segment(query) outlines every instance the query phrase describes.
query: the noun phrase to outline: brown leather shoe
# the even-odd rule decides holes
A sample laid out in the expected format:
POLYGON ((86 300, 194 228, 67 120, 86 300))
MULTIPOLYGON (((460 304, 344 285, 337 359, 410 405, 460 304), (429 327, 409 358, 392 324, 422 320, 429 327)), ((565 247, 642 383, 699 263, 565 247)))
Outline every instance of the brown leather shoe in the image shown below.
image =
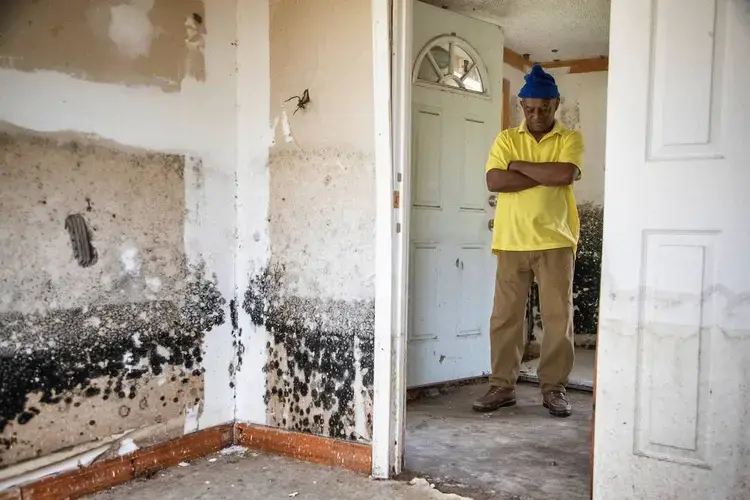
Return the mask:
POLYGON ((543 396, 543 406, 548 409, 551 415, 557 417, 569 417, 572 413, 572 407, 567 399, 567 395, 564 391, 555 390, 547 392, 543 396))
POLYGON ((491 386, 486 394, 475 401, 473 405, 473 410, 480 412, 491 412, 503 407, 513 406, 516 404, 515 391, 511 388, 504 388, 491 386))

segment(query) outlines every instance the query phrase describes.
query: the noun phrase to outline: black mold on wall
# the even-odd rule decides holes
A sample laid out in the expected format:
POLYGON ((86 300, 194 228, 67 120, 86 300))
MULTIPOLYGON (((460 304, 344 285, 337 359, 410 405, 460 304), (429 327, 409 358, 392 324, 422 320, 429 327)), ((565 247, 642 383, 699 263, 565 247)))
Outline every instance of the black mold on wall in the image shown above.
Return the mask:
POLYGON ((202 346, 204 336, 211 328, 224 322, 223 300, 214 280, 207 279, 202 264, 186 270, 184 296, 179 302, 161 301, 101 305, 54 311, 44 315, 0 314, 0 439, 0 444, 7 448, 13 445, 15 437, 2 435, 9 423, 26 424, 46 408, 28 407, 28 396, 40 392, 42 403, 71 402, 73 395, 110 399, 134 400, 138 397, 137 380, 145 376, 162 374, 165 366, 180 367, 183 377, 201 376, 202 346))
MULTIPOLYGON (((599 298, 601 275, 603 232, 603 206, 587 202, 578 205, 581 226, 578 251, 576 260, 573 285, 574 301, 574 326, 576 334, 585 334, 596 335, 598 330, 599 298)), ((539 306, 539 296, 537 284, 535 282, 530 293, 529 302, 532 306, 534 321, 537 327, 542 328, 542 324, 539 306)))
POLYGON ((241 369, 243 361, 243 356, 245 351, 245 347, 242 341, 242 330, 239 326, 237 299, 232 299, 229 304, 232 330, 231 329, 232 340, 232 344, 234 352, 233 358, 229 366, 228 370, 230 378, 230 388, 234 390, 233 398, 236 399, 236 375, 241 369))
MULTIPOLYGON (((284 295, 285 268, 279 266, 268 269, 252 279, 244 298, 243 307, 255 325, 265 327, 272 339, 267 345, 268 358, 263 370, 267 375, 267 388, 265 399, 274 424, 290 430, 326 435, 331 437, 355 440, 360 438, 354 431, 356 425, 354 409, 355 390, 363 390, 366 399, 372 400, 374 361, 374 301, 344 301, 288 296, 284 295), (354 387, 358 370, 362 378, 362 387, 354 387)), ((368 434, 371 434, 371 415, 367 414, 368 434)))

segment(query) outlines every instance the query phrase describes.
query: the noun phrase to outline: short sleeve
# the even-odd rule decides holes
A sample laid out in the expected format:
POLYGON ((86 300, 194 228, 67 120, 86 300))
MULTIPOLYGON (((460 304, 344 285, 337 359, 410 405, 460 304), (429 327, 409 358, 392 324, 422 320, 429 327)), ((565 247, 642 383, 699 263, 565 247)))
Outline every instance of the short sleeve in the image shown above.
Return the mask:
POLYGON ((563 146, 558 159, 558 162, 563 163, 572 163, 578 167, 578 173, 576 180, 581 179, 582 166, 582 162, 584 147, 582 136, 580 132, 576 131, 573 131, 564 138, 563 146))
POLYGON ((507 135, 505 132, 501 132, 495 140, 490 150, 488 160, 486 164, 486 170, 487 172, 493 169, 507 170, 509 163, 512 161, 511 156, 511 150, 507 135))

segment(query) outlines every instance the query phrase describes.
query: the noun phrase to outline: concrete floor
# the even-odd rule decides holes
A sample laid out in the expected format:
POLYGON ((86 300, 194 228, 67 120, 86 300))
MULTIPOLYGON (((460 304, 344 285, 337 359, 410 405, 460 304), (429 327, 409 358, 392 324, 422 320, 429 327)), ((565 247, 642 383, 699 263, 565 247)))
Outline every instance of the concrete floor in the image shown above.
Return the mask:
POLYGON ((591 413, 591 394, 570 392, 575 414, 567 419, 553 419, 541 405, 541 400, 536 386, 521 384, 517 392, 518 405, 489 414, 478 414, 471 410, 471 402, 486 389, 485 385, 469 385, 451 388, 435 398, 426 397, 410 404, 407 413, 406 464, 410 472, 399 481, 377 481, 346 471, 253 452, 239 447, 158 473, 150 479, 140 479, 90 497, 99 500, 171 500, 208 499, 279 500, 291 498, 314 500, 345 499, 368 500, 490 500, 587 500, 589 496, 589 433, 591 413))
POLYGON ((414 480, 414 484, 392 481, 378 481, 347 471, 295 461, 287 458, 243 451, 245 453, 218 454, 158 473, 150 479, 140 479, 87 498, 94 500, 188 500, 200 499, 209 500, 286 500, 293 498, 308 500, 354 499, 359 500, 458 500, 464 497, 439 492, 423 479, 414 480))
POLYGON ((410 404, 407 409, 406 468, 427 477, 445 491, 470 489, 475 500, 500 498, 583 500, 590 498, 590 427, 592 412, 592 397, 590 393, 569 391, 574 414, 568 419, 553 418, 541 404, 541 397, 536 386, 521 383, 517 391, 517 406, 486 414, 475 413, 471 409, 472 401, 486 390, 486 385, 468 385, 450 388, 437 398, 425 397, 410 404))

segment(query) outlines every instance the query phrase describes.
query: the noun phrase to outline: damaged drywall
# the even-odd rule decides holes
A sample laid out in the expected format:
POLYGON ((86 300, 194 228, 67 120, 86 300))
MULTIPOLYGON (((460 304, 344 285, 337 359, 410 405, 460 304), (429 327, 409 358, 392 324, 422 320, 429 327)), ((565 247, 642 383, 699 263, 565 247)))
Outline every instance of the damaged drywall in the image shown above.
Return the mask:
POLYGON ((0 467, 131 429, 162 423, 194 412, 203 404, 203 342, 206 333, 224 321, 224 302, 213 276, 208 276, 203 265, 191 263, 184 256, 183 232, 185 213, 184 157, 122 148, 105 141, 68 134, 49 135, 15 132, 0 134, 0 260, 4 263, 0 276, 0 467), (76 263, 64 222, 70 213, 80 214, 90 226, 91 239, 97 250, 97 262, 85 268, 76 263))
POLYGON ((271 183, 270 229, 271 243, 271 267, 253 278, 244 305, 253 322, 264 325, 272 340, 267 344, 266 382, 269 424, 289 429, 341 438, 369 440, 371 436, 373 376, 374 318, 374 161, 370 155, 326 148, 312 150, 284 149, 272 153, 270 159, 271 183), (305 183, 297 182, 304 175, 305 183))
POLYGON ((366 441, 371 440, 373 386, 375 239, 375 194, 371 14, 368 5, 342 0, 325 0, 313 4, 288 0, 276 0, 270 4, 271 121, 275 140, 269 156, 270 197, 269 204, 270 264, 253 273, 243 306, 255 325, 263 325, 269 334, 264 365, 266 380, 267 423, 287 429, 339 438, 366 441), (295 113, 296 96, 301 96, 307 88, 311 102, 295 113))
POLYGON ((251 280, 251 285, 245 295, 243 306, 254 324, 265 327, 271 338, 266 347, 268 360, 263 369, 267 378, 267 389, 265 401, 268 406, 269 424, 292 430, 355 440, 370 440, 372 425, 374 318, 374 300, 355 300, 351 301, 302 297, 285 294, 289 275, 282 266, 273 266, 251 280))
POLYGON ((10 0, 0 3, 0 67, 29 72, 43 70, 58 71, 84 80, 132 85, 156 85, 167 91, 179 91, 183 78, 188 77, 201 81, 205 79, 204 40, 206 35, 204 6, 202 0, 105 0, 94 2, 87 0, 68 0, 63 4, 55 0, 10 0))

